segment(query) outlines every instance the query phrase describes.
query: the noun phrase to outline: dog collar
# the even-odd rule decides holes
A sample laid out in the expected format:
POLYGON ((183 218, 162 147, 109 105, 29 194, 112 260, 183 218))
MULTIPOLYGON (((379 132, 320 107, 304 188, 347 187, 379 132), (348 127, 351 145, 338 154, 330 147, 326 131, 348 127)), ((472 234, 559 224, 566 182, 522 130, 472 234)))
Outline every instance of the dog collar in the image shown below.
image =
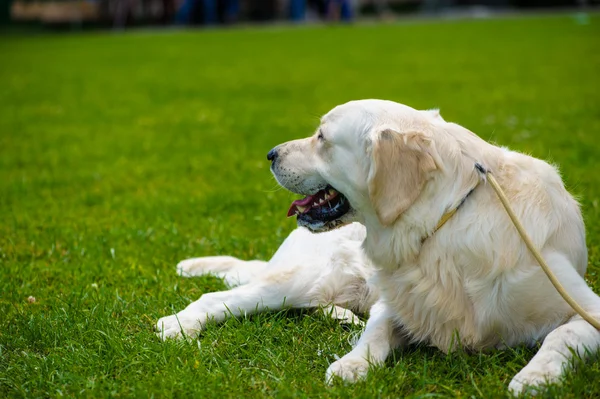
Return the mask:
POLYGON ((481 180, 478 180, 476 185, 465 195, 457 206, 453 209, 447 212, 442 216, 433 232, 427 237, 423 241, 430 236, 434 234, 446 224, 456 213, 459 209, 478 186, 481 180))

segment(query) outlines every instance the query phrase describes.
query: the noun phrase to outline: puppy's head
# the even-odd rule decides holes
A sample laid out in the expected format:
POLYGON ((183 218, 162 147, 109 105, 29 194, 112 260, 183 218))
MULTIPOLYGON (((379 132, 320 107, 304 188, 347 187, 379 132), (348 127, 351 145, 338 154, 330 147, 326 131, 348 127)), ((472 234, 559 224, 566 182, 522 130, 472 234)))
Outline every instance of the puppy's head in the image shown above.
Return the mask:
POLYGON ((377 100, 362 100, 344 104, 333 109, 322 118, 320 126, 311 137, 282 144, 270 151, 268 157, 272 162, 271 171, 282 186, 291 191, 307 197, 292 203, 287 216, 297 215, 298 225, 306 226, 314 231, 326 231, 354 221, 364 222, 365 218, 374 218, 385 227, 393 224, 399 217, 416 200, 429 176, 437 167, 437 156, 430 133, 430 121, 441 117, 433 111, 419 111, 393 102, 377 100))

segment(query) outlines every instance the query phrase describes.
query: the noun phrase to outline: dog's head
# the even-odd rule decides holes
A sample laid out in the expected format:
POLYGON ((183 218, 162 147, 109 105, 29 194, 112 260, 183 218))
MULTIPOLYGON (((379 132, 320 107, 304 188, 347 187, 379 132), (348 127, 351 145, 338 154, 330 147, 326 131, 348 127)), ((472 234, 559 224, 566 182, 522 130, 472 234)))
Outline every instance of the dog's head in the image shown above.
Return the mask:
POLYGON ((354 221, 364 222, 365 218, 376 218, 384 227, 393 224, 399 217, 416 200, 429 176, 438 168, 439 159, 430 133, 432 120, 443 121, 436 111, 419 111, 397 103, 379 100, 363 100, 346 103, 335 108, 322 118, 320 126, 311 137, 281 144, 269 152, 268 159, 272 161, 271 169, 278 182, 288 190, 307 196, 301 200, 294 201, 287 216, 297 215, 298 224, 305 226, 314 231, 326 231, 354 221))

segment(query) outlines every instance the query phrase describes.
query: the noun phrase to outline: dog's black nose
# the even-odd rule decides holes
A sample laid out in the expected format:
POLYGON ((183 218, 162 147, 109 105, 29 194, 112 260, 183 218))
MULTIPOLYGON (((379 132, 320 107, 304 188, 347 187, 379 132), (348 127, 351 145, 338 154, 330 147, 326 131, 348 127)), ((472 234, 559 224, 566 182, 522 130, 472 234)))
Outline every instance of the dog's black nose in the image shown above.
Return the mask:
POLYGON ((278 149, 274 148, 270 150, 267 155, 267 159, 272 162, 274 162, 278 155, 277 150, 278 149))

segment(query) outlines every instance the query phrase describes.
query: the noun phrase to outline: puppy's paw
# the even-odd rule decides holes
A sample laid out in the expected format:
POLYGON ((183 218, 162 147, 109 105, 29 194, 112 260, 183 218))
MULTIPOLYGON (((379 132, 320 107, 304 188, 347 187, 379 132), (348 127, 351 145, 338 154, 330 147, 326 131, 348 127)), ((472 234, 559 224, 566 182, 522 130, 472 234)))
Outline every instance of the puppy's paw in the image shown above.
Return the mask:
POLYGON ((368 372, 370 364, 366 359, 356 356, 349 356, 347 355, 333 363, 329 367, 326 372, 326 382, 331 384, 336 377, 341 379, 345 382, 353 383, 365 378, 368 372))
POLYGON ((341 324, 348 324, 353 325, 364 328, 365 326, 365 322, 359 319, 356 315, 351 315, 353 316, 347 316, 343 318, 338 319, 341 324))
POLYGON ((348 324, 355 325, 360 327, 364 327, 365 323, 357 316, 350 310, 343 308, 339 306, 332 305, 325 307, 321 308, 321 311, 327 316, 339 321, 340 324, 348 324))
POLYGON ((179 313, 159 319, 156 325, 157 336, 164 341, 168 339, 179 339, 187 337, 192 337, 202 330, 205 317, 199 314, 190 314, 183 311, 179 313))
POLYGON ((202 275, 203 271, 204 265, 201 258, 191 258, 179 262, 176 267, 177 275, 184 277, 192 277, 202 275))

